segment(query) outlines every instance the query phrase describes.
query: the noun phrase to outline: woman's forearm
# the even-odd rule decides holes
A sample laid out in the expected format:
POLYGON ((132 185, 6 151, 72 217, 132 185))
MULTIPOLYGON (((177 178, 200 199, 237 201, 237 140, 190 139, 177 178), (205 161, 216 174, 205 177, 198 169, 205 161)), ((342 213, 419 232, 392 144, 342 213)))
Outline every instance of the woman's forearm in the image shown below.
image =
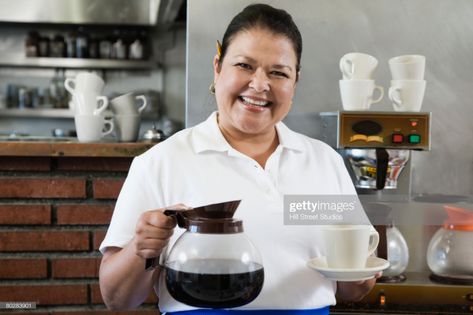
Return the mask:
POLYGON ((109 248, 103 257, 100 268, 100 289, 105 303, 109 309, 118 310, 122 310, 134 308, 140 305, 149 295, 153 289, 155 282, 159 276, 160 270, 158 269, 151 271, 145 271, 145 259, 140 257, 135 254, 133 241, 122 249, 118 248, 109 248))

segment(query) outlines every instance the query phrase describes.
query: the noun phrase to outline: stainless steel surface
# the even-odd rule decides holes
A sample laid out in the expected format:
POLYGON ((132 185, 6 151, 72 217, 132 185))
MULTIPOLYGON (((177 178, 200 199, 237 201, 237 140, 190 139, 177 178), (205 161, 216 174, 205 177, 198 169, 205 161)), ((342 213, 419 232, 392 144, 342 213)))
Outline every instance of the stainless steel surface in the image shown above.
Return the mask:
MULTIPOLYGON (((283 0, 261 0, 274 6, 286 9, 292 14, 302 33, 304 44, 301 65, 301 79, 298 84, 292 112, 286 120, 291 128, 314 137, 320 122, 312 113, 316 112, 342 110, 338 81, 342 77, 338 66, 340 58, 347 52, 363 52, 374 56, 380 61, 374 75, 377 84, 387 89, 391 79, 388 64, 389 58, 405 54, 421 54, 427 57, 425 77, 427 84, 422 110, 432 112, 432 138, 434 142, 431 153, 412 152, 413 192, 418 193, 443 193, 458 194, 464 195, 473 194, 473 141, 469 141, 473 132, 471 120, 473 116, 471 78, 473 42, 473 3, 469 0, 320 0, 316 1, 308 0, 289 1, 283 0)), ((213 78, 212 59, 215 54, 215 41, 222 38, 223 33, 231 18, 254 0, 193 0, 188 2, 188 37, 186 111, 187 126, 192 126, 205 119, 216 107, 214 99, 208 92, 208 87, 213 78)), ((377 106, 375 110, 392 110, 392 105, 386 96, 377 106)))
POLYGON ((123 60, 101 59, 90 59, 68 58, 35 58, 33 57, 29 58, 18 54, 10 56, 3 56, 0 60, 0 65, 3 66, 26 67, 30 68, 35 67, 55 68, 86 69, 112 69, 135 70, 140 70, 156 68, 158 65, 155 61, 135 60, 123 60))
POLYGON ((18 0, 14 1, 4 0, 0 0, 0 22, 42 23, 90 24, 109 24, 148 25, 155 25, 158 21, 158 11, 160 7, 161 0, 135 0, 131 1, 127 0, 18 0))
MULTIPOLYGON (((344 149, 340 152, 345 159, 347 164, 355 176, 354 181, 355 187, 367 189, 376 189, 377 166, 376 155, 376 150, 372 149, 344 149)), ((383 189, 397 189, 397 182, 405 166, 409 162, 410 152, 407 150, 386 150, 389 155, 389 159, 385 185, 383 189)))
POLYGON ((463 285, 445 285, 434 282, 429 279, 429 273, 406 273, 407 281, 400 283, 377 283, 372 291, 360 303, 338 303, 330 312, 334 314, 340 314, 352 312, 356 314, 363 314, 364 312, 374 314, 438 314, 470 314, 473 310, 473 302, 470 297, 473 293, 473 286, 463 285))

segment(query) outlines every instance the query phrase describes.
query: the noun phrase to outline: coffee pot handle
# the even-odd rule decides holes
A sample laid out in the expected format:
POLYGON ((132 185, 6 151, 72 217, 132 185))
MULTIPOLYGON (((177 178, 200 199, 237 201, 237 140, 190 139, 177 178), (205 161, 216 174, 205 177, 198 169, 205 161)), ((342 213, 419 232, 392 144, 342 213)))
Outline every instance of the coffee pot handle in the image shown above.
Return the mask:
POLYGON ((376 148, 376 189, 379 190, 384 189, 387 175, 389 156, 388 152, 383 148, 376 148))
MULTIPOLYGON (((154 269, 159 266, 163 267, 165 264, 166 258, 166 254, 168 249, 168 245, 166 245, 162 250, 160 255, 158 256, 160 257, 147 258, 145 262, 145 270, 150 270, 154 269)), ((187 220, 184 215, 180 213, 187 210, 177 209, 166 209, 163 213, 167 216, 172 216, 176 218, 178 226, 182 228, 186 228, 187 226, 187 220)))
POLYGON ((168 247, 168 245, 166 245, 162 250, 161 255, 160 253, 159 257, 147 258, 145 262, 145 269, 146 271, 155 269, 155 268, 159 266, 163 267, 165 263, 166 254, 168 247))

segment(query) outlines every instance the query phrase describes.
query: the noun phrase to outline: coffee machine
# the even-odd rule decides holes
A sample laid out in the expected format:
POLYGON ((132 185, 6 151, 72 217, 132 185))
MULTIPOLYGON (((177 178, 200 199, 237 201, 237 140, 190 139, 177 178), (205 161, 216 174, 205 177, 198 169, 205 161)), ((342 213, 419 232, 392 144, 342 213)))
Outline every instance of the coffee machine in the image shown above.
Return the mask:
POLYGON ((412 150, 430 150, 430 113, 406 112, 336 111, 338 112, 323 112, 319 114, 322 121, 321 140, 338 150, 344 159, 355 186, 359 194, 394 195, 406 197, 410 197, 410 182, 411 168, 410 158, 412 150))
POLYGON ((397 282, 406 280, 403 274, 408 262, 408 249, 405 241, 398 229, 394 226, 392 213, 387 203, 394 201, 409 201, 411 193, 411 152, 415 150, 429 151, 431 146, 430 137, 431 113, 410 112, 338 111, 336 112, 323 112, 319 114, 321 121, 321 134, 320 139, 335 148, 342 156, 364 207, 373 224, 380 234, 380 240, 377 255, 390 261, 391 266, 380 280, 387 282, 397 282))

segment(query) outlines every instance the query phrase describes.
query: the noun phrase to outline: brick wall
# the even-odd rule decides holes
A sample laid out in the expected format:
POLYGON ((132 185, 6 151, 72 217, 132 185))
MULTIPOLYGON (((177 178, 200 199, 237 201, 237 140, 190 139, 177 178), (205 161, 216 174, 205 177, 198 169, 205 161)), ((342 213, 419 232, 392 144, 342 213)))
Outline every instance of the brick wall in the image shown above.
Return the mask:
POLYGON ((113 211, 114 204, 133 158, 17 157, 0 157, 0 302, 15 301, 36 302, 37 306, 36 310, 22 310, 15 314, 81 315, 86 314, 158 314, 155 308, 156 298, 151 294, 143 306, 136 311, 118 312, 107 311, 103 304, 98 283, 98 273, 101 257, 98 248, 104 236, 113 211))

